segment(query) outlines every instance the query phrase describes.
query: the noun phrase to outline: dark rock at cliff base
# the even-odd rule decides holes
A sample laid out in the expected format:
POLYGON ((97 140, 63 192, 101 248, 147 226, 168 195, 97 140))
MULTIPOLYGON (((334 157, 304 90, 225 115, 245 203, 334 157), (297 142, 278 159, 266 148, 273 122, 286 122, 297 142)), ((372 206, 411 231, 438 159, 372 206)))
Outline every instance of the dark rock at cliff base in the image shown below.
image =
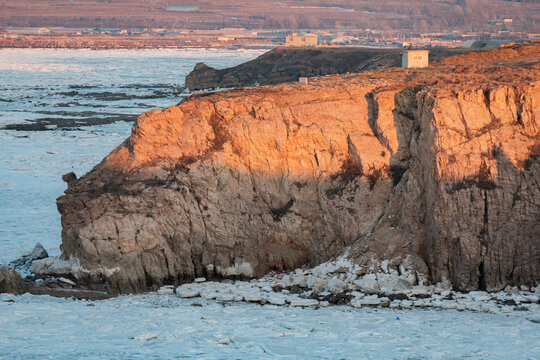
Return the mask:
POLYGON ((19 294, 26 293, 27 287, 19 273, 18 273, 13 269, 9 267, 5 266, 0 266, 0 293, 4 293, 19 294))
MULTIPOLYGON (((343 47, 339 48, 293 48, 279 47, 264 54, 253 60, 234 67, 218 70, 210 67, 203 63, 197 63, 192 72, 186 76, 185 85, 191 90, 196 90, 216 88, 227 88, 245 86, 278 84, 284 82, 297 81, 299 77, 308 77, 359 72, 376 69, 401 66, 401 49, 383 49, 343 47)), ((430 61, 434 62, 439 61, 447 57, 472 51, 468 49, 451 49, 437 48, 431 50, 430 61)))

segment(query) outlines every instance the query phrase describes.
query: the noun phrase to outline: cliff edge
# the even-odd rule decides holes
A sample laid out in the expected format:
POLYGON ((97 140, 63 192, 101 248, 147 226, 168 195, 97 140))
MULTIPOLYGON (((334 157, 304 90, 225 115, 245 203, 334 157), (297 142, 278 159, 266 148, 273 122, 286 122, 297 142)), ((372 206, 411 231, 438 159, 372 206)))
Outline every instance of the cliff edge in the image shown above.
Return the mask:
POLYGON ((536 284, 540 279, 540 43, 535 43, 450 58, 428 69, 410 70, 397 68, 313 79, 307 87, 292 83, 192 96, 165 110, 152 110, 138 117, 129 138, 86 175, 70 182, 65 194, 57 200, 63 228, 61 260, 44 262, 38 272, 69 271, 79 283, 94 286, 104 284, 121 292, 141 291, 167 283, 181 283, 197 277, 258 277, 272 270, 289 270, 305 265, 314 266, 345 251, 367 273, 374 262, 389 260, 392 267, 414 269, 415 282, 449 280, 457 290, 500 289, 507 285, 536 284))
MULTIPOLYGON (((252 60, 234 67, 223 69, 215 69, 199 62, 185 78, 185 86, 192 90, 246 86, 279 84, 284 82, 297 81, 299 77, 309 77, 335 74, 356 73, 369 70, 401 66, 400 49, 345 47, 292 48, 288 47, 278 47, 252 60)), ((431 62, 437 62, 451 56, 467 53, 474 50, 468 49, 459 49, 435 48, 430 51, 431 62)), ((473 51, 480 51, 478 48, 473 51)))

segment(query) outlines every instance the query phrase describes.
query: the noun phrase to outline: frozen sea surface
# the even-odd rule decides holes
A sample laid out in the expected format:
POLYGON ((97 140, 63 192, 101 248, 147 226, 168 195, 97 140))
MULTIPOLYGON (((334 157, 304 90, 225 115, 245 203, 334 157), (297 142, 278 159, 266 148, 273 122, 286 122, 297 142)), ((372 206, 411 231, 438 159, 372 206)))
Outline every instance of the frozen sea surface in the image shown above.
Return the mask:
POLYGON ((152 108, 163 108, 177 103, 181 100, 185 77, 193 68, 197 62, 203 61, 210 66, 221 68, 232 66, 252 59, 264 52, 259 50, 191 50, 179 49, 133 50, 102 50, 30 49, 0 49, 0 125, 25 122, 31 120, 60 118, 65 119, 112 118, 124 119, 136 116, 152 108))
MULTIPOLYGON (((175 90, 184 86, 184 79, 197 63, 202 61, 217 68, 233 66, 259 56, 263 51, 199 50, 108 50, 0 49, 0 126, 10 123, 22 123, 38 119, 59 117, 76 119, 115 116, 122 119, 135 116, 153 108, 164 108, 179 102, 184 95, 175 90)), ((67 185, 61 180, 61 175, 73 171, 80 177, 129 136, 132 122, 120 121, 112 124, 51 131, 33 132, 0 130, 0 263, 8 262, 31 250, 38 240, 52 256, 59 253, 61 225, 55 202, 56 198, 62 195, 67 185)))
POLYGON ((223 304, 199 300, 191 301, 172 296, 146 294, 93 302, 55 299, 47 296, 22 296, 0 295, 0 357, 28 359, 38 358, 73 359, 116 359, 120 358, 141 359, 175 358, 216 359, 451 359, 459 358, 476 359, 538 359, 540 355, 540 325, 531 321, 528 314, 494 314, 448 311, 418 310, 398 311, 387 309, 356 309, 342 306, 313 309, 242 304, 223 304))
POLYGON ((117 122, 113 124, 89 127, 79 131, 68 131, 64 130, 24 132, 16 131, 0 131, 0 205, 0 263, 4 263, 18 258, 22 253, 30 251, 36 242, 40 242, 52 256, 58 254, 61 241, 61 233, 60 216, 56 208, 56 198, 62 195, 67 186, 60 177, 64 174, 73 171, 79 176, 87 172, 130 134, 131 123, 117 122))

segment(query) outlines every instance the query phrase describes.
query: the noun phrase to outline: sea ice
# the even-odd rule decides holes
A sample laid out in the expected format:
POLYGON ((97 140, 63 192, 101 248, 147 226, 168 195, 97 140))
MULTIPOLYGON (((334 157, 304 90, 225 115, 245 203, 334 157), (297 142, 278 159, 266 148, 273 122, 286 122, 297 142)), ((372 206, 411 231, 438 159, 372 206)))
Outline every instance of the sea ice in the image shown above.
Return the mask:
POLYGON ((227 302, 202 301, 202 307, 195 307, 193 300, 151 294, 122 296, 113 299, 89 302, 30 295, 0 295, 0 340, 1 358, 52 358, 64 360, 76 358, 127 358, 134 359, 191 357, 209 359, 240 358, 273 359, 277 358, 306 359, 356 359, 360 356, 373 359, 392 358, 428 358, 432 359, 465 358, 535 359, 540 357, 540 336, 538 319, 527 312, 497 313, 498 314, 414 309, 410 310, 362 308, 356 309, 346 306, 314 307, 294 307, 227 302))
POLYGON ((313 299, 307 299, 295 297, 292 297, 288 300, 290 300, 290 305, 294 307, 308 307, 317 305, 319 303, 317 300, 313 299))

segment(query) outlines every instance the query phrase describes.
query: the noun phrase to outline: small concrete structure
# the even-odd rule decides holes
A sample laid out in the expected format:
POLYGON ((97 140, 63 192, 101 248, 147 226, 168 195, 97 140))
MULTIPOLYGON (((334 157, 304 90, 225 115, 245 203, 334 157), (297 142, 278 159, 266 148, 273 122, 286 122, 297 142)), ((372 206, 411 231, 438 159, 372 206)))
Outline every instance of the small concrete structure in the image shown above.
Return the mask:
POLYGON ((409 50, 402 53, 402 68, 424 68, 429 66, 429 50, 409 50))
POLYGON ((308 78, 306 77, 299 77, 299 84, 302 85, 308 85, 308 78))
POLYGON ((302 47, 317 46, 318 44, 318 36, 315 34, 309 34, 303 35, 301 36, 296 33, 294 33, 291 35, 286 36, 286 46, 289 47, 302 47))

